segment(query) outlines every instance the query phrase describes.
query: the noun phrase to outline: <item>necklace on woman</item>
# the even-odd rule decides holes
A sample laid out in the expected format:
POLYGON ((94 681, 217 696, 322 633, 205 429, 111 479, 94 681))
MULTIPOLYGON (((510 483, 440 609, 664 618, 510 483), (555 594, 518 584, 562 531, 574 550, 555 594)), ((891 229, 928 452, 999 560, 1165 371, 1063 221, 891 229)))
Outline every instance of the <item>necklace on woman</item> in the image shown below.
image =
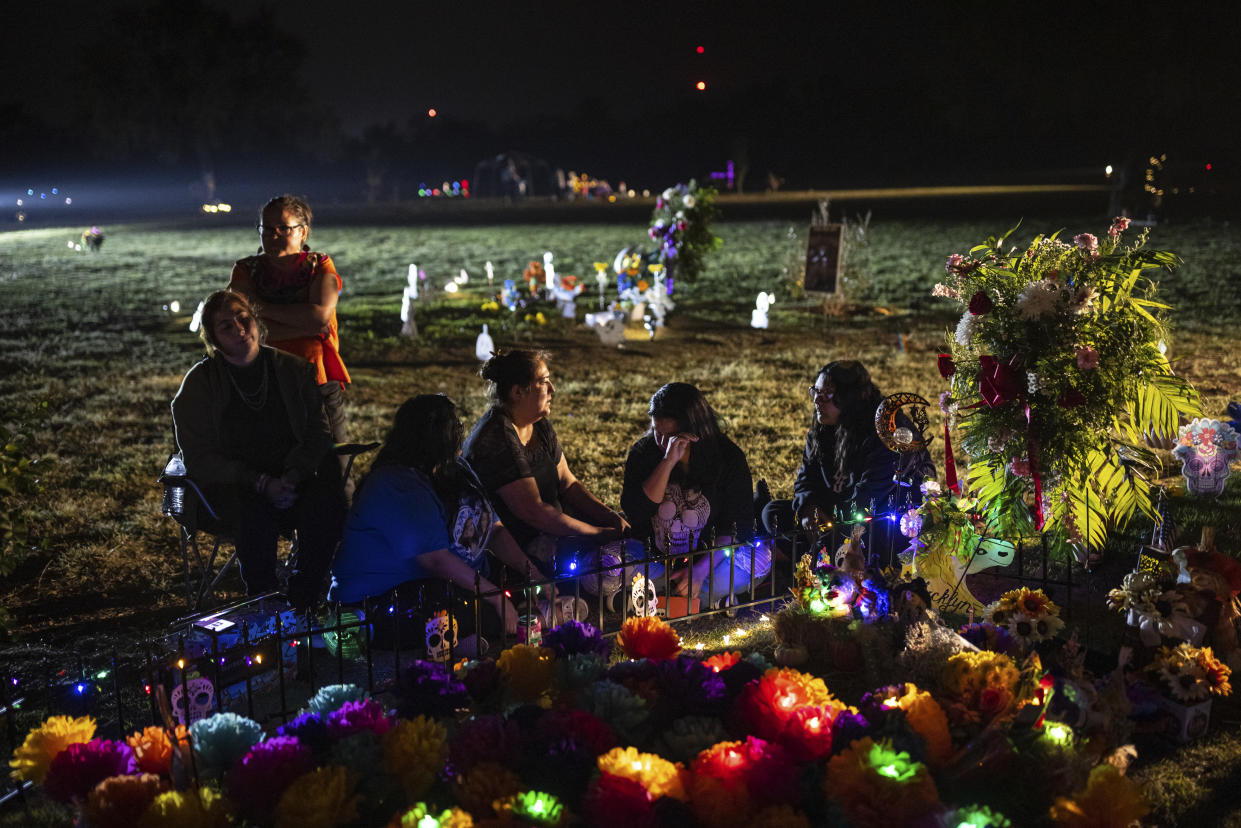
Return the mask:
POLYGON ((268 373, 266 365, 260 357, 257 368, 260 374, 260 379, 256 388, 252 391, 247 391, 242 388, 236 377, 238 371, 230 366, 226 371, 238 396, 247 408, 257 411, 265 407, 268 395, 268 373))

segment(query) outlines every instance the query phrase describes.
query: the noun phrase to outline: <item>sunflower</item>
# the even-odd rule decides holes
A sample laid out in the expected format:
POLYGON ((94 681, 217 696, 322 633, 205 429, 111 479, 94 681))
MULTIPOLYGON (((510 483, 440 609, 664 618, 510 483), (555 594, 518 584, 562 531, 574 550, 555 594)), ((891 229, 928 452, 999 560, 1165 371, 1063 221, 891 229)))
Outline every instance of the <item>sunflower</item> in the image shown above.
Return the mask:
POLYGON ((1211 695, 1206 673, 1196 660, 1184 660, 1178 659, 1164 662, 1159 671, 1160 678, 1176 700, 1189 703, 1201 701, 1211 695))

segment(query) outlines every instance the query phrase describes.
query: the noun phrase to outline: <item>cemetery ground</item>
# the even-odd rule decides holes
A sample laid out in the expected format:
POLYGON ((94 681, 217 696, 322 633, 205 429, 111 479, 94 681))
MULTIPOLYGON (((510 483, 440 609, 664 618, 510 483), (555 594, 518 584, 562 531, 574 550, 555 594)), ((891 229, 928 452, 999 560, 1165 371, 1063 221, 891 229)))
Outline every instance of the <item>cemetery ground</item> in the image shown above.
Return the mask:
MULTIPOLYGON (((551 250, 559 274, 576 274, 585 284, 576 313, 599 309, 593 262, 611 262, 620 248, 645 241, 642 225, 519 225, 456 227, 334 226, 321 217, 311 244, 333 256, 346 284, 338 311, 343 354, 355 381, 345 396, 352 439, 380 440, 399 402, 416 393, 444 392, 461 405, 467 424, 486 408, 473 341, 485 322, 497 345, 531 345, 549 350, 556 393, 552 417, 572 468, 606 503, 618 503, 625 452, 646 428, 646 401, 662 383, 679 379, 702 387, 728 434, 746 451, 755 479, 766 478, 777 497, 790 494, 810 410, 805 392, 822 363, 841 358, 861 359, 885 392, 912 391, 931 401, 932 433, 943 434, 935 401, 945 386, 934 365, 957 312, 930 294, 946 258, 1017 224, 1018 215, 991 221, 853 222, 842 301, 829 309, 790 290, 804 251, 805 226, 779 221, 720 222, 713 228, 723 241, 700 282, 676 285, 676 308, 652 341, 636 322, 622 348, 604 347, 593 332, 546 309, 485 310, 488 295, 551 250), (432 288, 415 305, 418 339, 401 338, 401 294, 410 262, 424 270, 432 288), (768 331, 747 327, 758 291, 776 292, 768 331), (442 289, 464 267, 471 278, 455 296, 442 289), (489 292, 483 264, 492 261, 497 280, 489 292)), ((71 661, 157 633, 183 610, 183 588, 174 524, 160 513, 159 471, 173 447, 169 401, 202 347, 187 327, 198 301, 227 282, 230 264, 254 248, 253 230, 241 222, 225 228, 205 222, 202 227, 149 224, 106 227, 107 240, 99 254, 71 250, 82 228, 42 228, 0 234, 0 419, 24 452, 40 457, 40 492, 19 502, 29 519, 29 541, 13 574, 0 587, 0 601, 11 617, 1 659, 36 651, 71 661)), ((1160 278, 1160 299, 1174 307, 1169 353, 1177 370, 1202 392, 1206 416, 1220 416, 1229 400, 1241 397, 1241 368, 1235 332, 1241 317, 1241 232, 1230 223, 1205 221, 1152 228, 1150 245, 1178 253, 1185 266, 1160 278)), ((1222 724, 1210 737, 1185 748, 1144 749, 1134 774, 1149 786, 1156 808, 1151 825, 1241 824, 1234 782, 1241 774, 1236 704, 1216 713, 1222 724)), ((1218 548, 1236 556, 1241 550, 1240 486, 1232 485, 1220 504, 1173 501, 1173 515, 1193 543, 1203 522, 1214 523, 1218 548)), ((1109 218, 1026 218, 1010 241, 1023 245, 1038 232, 1103 232, 1109 218)), ((1151 526, 1138 521, 1111 540, 1101 570, 1118 582, 1151 526)), ((1179 469, 1170 454, 1162 453, 1169 482, 1179 469)), ((942 473, 943 437, 931 445, 942 473)), ((1110 582, 1089 598, 1101 602, 1110 582)))

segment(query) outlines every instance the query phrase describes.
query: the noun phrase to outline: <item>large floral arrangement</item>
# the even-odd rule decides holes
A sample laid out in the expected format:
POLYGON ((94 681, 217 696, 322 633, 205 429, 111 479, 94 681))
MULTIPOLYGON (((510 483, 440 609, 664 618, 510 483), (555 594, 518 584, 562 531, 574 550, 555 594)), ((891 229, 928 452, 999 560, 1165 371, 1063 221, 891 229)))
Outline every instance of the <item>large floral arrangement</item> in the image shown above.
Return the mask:
POLYGON ((658 244, 652 259, 665 265, 664 273, 671 293, 671 280, 678 277, 692 284, 705 268, 705 256, 720 246, 721 241, 710 229, 710 223, 716 218, 718 211, 715 205, 716 191, 709 187, 700 187, 692 178, 688 184, 678 184, 665 190, 656 200, 649 231, 649 237, 658 244))
POLYGON ((986 607, 984 614, 985 621, 1006 632, 1019 650, 1028 651, 1039 643, 1054 638, 1065 625, 1059 616, 1059 607, 1040 589, 1021 588, 1004 592, 997 600, 986 607))
POLYGON ((758 655, 699 658, 678 652, 679 638, 658 619, 633 619, 621 643, 629 659, 608 665, 609 644, 594 628, 572 621, 547 633, 544 647, 519 645, 501 661, 474 661, 454 668, 418 661, 402 672, 394 709, 345 684, 323 689, 296 718, 269 732, 245 717, 223 712, 173 734, 153 726, 120 743, 96 737, 93 720, 54 717, 31 732, 10 763, 14 777, 39 783, 47 795, 71 805, 90 826, 232 825, 319 826, 372 825, 413 826, 810 826, 1020 825, 1061 821, 1056 812, 1071 813, 1077 824, 1104 824, 1118 801, 1139 812, 1142 798, 1133 784, 1116 773, 1109 796, 1086 795, 1088 769, 1097 756, 1062 740, 1051 748, 1039 722, 1018 714, 1031 701, 1012 661, 997 653, 966 653, 946 660, 933 686, 895 683, 864 694, 854 706, 835 697, 821 678, 792 669, 770 668, 758 655), (981 758, 976 750, 981 727, 1001 736, 981 758), (977 791, 961 786, 963 777, 982 773, 987 783, 977 791), (1017 790, 1038 793, 1033 801, 1005 798, 1017 790), (1043 785, 1017 784, 1039 775, 1043 785))
POLYGON ((1124 525, 1136 511, 1158 520, 1149 489, 1158 461, 1141 443, 1146 435, 1176 436, 1179 417, 1199 414, 1200 396, 1182 379, 1174 375, 1165 354, 1166 333, 1162 316, 1170 307, 1156 300, 1152 271, 1172 268, 1178 259, 1171 253, 1145 249, 1145 234, 1130 245, 1121 241, 1129 220, 1118 217, 1102 239, 1084 232, 1067 244, 1056 235, 1036 237, 1026 250, 1005 247, 1008 234, 947 258, 947 282, 935 285, 934 295, 957 300, 965 309, 950 341, 952 353, 940 355, 940 373, 951 381, 951 407, 970 463, 966 477, 975 494, 1001 519, 997 525, 1008 535, 1040 530, 1071 542, 1079 553, 1102 546, 1108 527, 1124 525))

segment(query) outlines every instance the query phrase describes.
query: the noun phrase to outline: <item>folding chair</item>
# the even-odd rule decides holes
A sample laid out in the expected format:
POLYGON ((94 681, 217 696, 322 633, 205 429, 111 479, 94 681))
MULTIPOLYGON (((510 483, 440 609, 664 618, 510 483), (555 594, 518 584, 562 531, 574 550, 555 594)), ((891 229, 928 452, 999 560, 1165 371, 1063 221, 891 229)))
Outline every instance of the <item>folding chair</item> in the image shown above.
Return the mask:
MULTIPOLYGON (((217 586, 235 563, 240 571, 235 545, 219 568, 215 569, 223 545, 233 545, 232 528, 224 523, 202 489, 189 475, 179 451, 170 456, 158 481, 164 486, 161 510, 163 514, 174 519, 178 525, 178 541, 183 563, 187 609, 198 613, 206 596, 213 595, 217 586), (199 532, 210 536, 211 548, 208 554, 199 542, 199 532)), ((339 444, 335 447, 336 455, 347 458, 341 486, 349 477, 355 458, 380 446, 380 442, 339 444)), ((295 532, 291 538, 292 546, 290 554, 283 567, 280 580, 284 582, 296 562, 297 540, 295 532)))

